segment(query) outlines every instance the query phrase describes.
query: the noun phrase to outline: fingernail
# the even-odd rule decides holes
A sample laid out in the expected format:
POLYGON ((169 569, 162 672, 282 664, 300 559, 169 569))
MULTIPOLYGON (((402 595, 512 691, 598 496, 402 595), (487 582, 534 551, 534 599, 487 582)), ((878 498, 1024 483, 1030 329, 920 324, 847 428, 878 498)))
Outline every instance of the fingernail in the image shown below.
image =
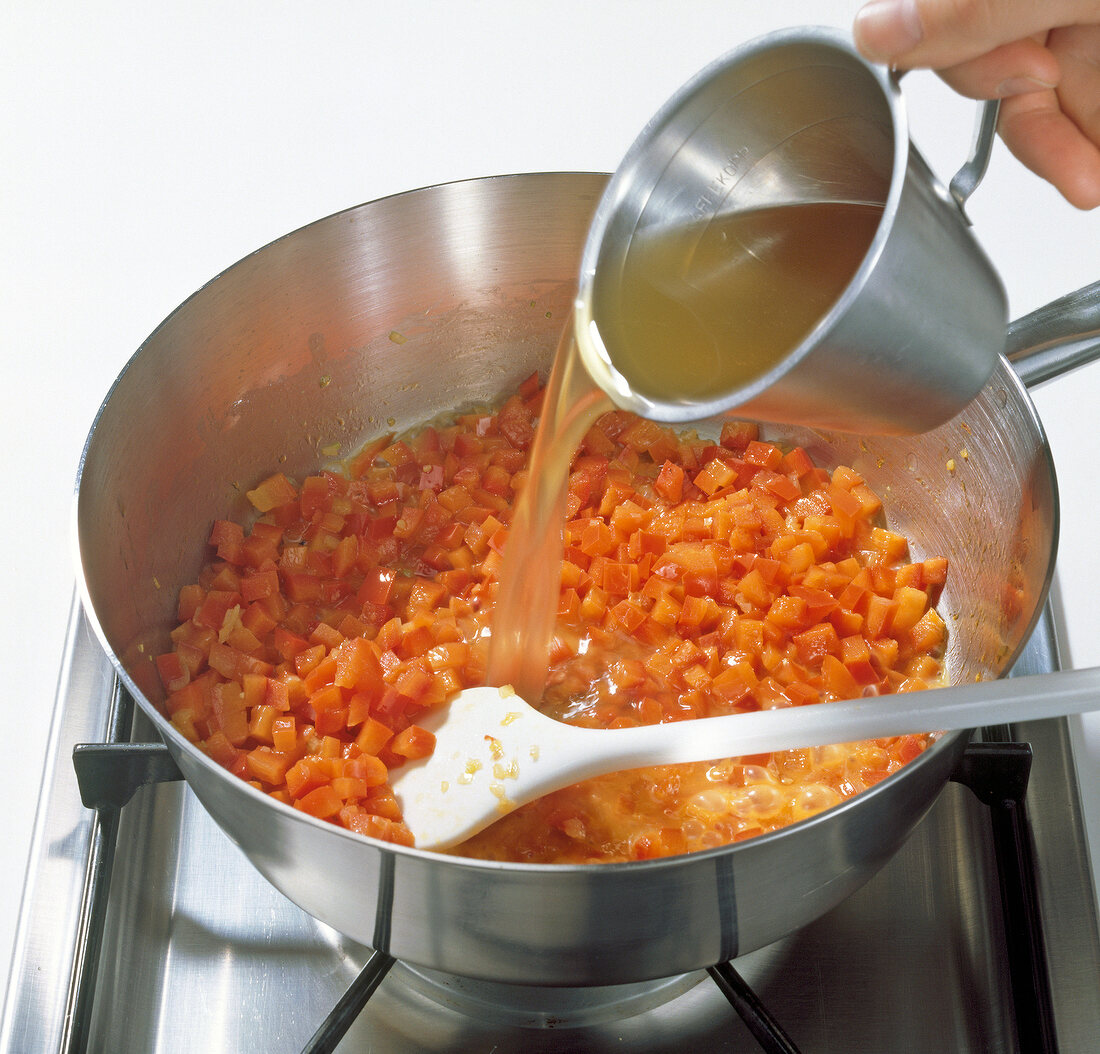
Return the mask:
POLYGON ((1049 90, 1056 87, 1056 84, 1047 82, 1036 78, 1025 76, 1021 76, 1006 79, 995 88, 995 93, 998 98, 1027 94, 1035 92, 1049 90))
POLYGON ((853 29, 856 42, 862 52, 869 58, 879 61, 887 61, 901 56, 920 43, 923 34, 915 0, 873 0, 857 13, 853 29))

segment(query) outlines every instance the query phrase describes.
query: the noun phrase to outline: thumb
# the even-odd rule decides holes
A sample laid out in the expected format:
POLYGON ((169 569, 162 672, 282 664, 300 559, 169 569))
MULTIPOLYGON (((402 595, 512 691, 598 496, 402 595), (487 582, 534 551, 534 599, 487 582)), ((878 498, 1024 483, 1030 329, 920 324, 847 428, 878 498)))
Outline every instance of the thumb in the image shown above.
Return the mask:
POLYGON ((1061 26, 1100 22, 1100 0, 981 0, 871 0, 856 15, 853 32, 857 47, 870 59, 909 68, 919 67, 942 68, 965 62, 1001 46, 1061 26))

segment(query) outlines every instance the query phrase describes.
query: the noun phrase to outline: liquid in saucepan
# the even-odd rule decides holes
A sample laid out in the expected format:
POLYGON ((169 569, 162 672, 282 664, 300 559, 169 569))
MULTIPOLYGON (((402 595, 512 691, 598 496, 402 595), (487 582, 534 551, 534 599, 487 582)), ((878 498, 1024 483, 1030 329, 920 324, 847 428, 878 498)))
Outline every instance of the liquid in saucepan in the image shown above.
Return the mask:
POLYGON ((596 283, 591 314, 612 364, 634 393, 661 403, 703 401, 737 390, 765 373, 798 346, 837 301, 854 276, 869 249, 883 212, 879 205, 837 201, 789 205, 735 212, 692 225, 635 234, 618 280, 605 279, 596 283))

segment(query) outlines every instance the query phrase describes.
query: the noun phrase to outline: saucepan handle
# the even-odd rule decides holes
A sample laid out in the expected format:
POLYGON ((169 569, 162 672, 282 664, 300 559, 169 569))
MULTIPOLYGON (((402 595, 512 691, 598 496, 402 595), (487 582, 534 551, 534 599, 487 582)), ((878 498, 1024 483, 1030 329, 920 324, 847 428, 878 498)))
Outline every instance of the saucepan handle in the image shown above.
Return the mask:
POLYGON ((1005 354, 1026 386, 1033 388, 1090 362, 1100 356, 1100 280, 1066 295, 1012 322, 1008 327, 1005 354))
POLYGON ((965 162, 949 183, 949 191, 964 218, 969 222, 965 209, 966 202, 986 173, 995 139, 1000 104, 1000 100, 989 100, 980 105, 970 152, 965 162))
MULTIPOLYGON (((966 160, 950 181, 948 190, 962 217, 969 226, 970 222, 965 209, 966 202, 982 180, 987 171, 996 135, 1000 104, 1000 100, 995 99, 982 102, 979 107, 969 154, 966 160)), ((895 85, 899 85, 908 70, 891 70, 895 85)))

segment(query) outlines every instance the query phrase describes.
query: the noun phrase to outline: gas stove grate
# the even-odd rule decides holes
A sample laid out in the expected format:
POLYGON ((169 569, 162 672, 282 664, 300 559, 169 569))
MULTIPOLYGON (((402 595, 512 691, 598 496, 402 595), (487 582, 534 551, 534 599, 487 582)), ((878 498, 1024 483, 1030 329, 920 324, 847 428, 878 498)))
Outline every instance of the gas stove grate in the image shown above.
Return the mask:
MULTIPOLYGON (((981 802, 989 807, 1012 989, 1012 1000, 1018 1049, 1044 1054, 1056 1054, 1057 1045, 1030 831, 1024 802, 1032 760, 1030 745, 1008 741, 1008 729, 988 729, 985 742, 970 743, 951 779, 968 787, 981 802)), ((164 744, 129 743, 134 702, 121 690, 116 691, 106 744, 78 744, 72 752, 82 803, 97 812, 96 831, 82 906, 78 949, 69 996, 68 1028, 61 1054, 85 1049, 109 895, 109 884, 120 811, 140 787, 183 778, 164 744)), ((798 1054, 798 1049, 776 1019, 729 962, 711 966, 707 971, 766 1054, 798 1054)), ((303 1054, 331 1054, 396 961, 377 949, 303 1050, 303 1054)), ((374 947, 383 949, 388 944, 383 914, 374 947)))

